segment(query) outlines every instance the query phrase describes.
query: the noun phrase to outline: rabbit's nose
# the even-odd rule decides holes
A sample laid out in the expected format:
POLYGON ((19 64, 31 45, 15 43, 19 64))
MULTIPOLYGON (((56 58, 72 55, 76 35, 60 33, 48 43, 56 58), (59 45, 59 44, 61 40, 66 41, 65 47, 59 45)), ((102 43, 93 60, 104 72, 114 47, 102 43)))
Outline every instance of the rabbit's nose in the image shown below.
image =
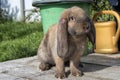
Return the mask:
POLYGON ((84 26, 83 29, 85 30, 89 30, 89 26, 84 26))
POLYGON ((76 35, 76 31, 73 30, 72 33, 74 35, 76 35))
POLYGON ((75 30, 71 30, 71 32, 69 32, 73 35, 76 35, 76 31, 75 30))

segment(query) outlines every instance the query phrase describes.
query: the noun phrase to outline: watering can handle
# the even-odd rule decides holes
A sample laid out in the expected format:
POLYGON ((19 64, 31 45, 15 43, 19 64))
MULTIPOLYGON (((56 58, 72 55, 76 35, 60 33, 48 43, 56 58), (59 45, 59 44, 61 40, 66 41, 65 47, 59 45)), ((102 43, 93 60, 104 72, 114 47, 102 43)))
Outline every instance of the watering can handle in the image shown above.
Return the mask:
POLYGON ((118 24, 118 28, 114 38, 114 40, 115 46, 117 42, 119 37, 120 31, 120 16, 117 12, 110 10, 105 10, 100 12, 99 12, 94 15, 93 17, 93 21, 96 22, 96 19, 98 15, 105 14, 111 14, 115 16, 117 20, 118 24))

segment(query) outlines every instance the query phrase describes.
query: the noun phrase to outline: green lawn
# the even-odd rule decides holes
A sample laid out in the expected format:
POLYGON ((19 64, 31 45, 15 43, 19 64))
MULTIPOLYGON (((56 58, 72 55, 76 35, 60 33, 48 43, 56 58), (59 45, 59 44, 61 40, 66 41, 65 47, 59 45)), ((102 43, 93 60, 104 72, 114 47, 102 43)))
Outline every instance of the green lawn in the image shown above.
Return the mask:
POLYGON ((28 57, 31 56, 36 55, 37 51, 37 49, 43 36, 43 33, 41 23, 22 23, 14 22, 12 23, 0 24, 0 61, 3 61, 15 59, 24 57, 28 57))

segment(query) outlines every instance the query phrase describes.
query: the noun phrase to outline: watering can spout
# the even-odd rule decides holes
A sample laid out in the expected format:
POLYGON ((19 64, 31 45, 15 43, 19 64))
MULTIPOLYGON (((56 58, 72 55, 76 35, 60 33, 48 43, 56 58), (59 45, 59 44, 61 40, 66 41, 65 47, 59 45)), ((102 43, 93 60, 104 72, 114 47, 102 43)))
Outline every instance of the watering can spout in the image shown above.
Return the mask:
POLYGON ((102 11, 100 12, 95 14, 93 18, 94 23, 96 32, 96 47, 95 52, 102 53, 114 53, 118 52, 118 50, 117 46, 118 40, 120 33, 120 17, 118 13, 114 11, 110 10, 104 10, 106 11, 102 11), (115 16, 117 20, 118 24, 118 27, 116 31, 116 22, 114 21, 101 22, 97 22, 96 19, 98 15, 102 15, 100 14, 110 14, 115 16))

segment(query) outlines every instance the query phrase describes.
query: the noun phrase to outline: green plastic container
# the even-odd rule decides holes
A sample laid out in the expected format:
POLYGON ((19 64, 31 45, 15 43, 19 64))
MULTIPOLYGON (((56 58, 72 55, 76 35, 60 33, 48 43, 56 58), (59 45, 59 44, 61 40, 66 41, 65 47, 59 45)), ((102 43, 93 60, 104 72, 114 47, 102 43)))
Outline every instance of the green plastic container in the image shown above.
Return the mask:
POLYGON ((45 34, 46 33, 49 27, 54 24, 58 23, 60 16, 64 9, 69 8, 73 6, 78 6, 84 9, 89 16, 90 12, 90 3, 93 1, 91 0, 34 0, 32 4, 33 6, 41 8, 40 9, 40 13, 42 21, 43 26, 43 30, 45 34))

